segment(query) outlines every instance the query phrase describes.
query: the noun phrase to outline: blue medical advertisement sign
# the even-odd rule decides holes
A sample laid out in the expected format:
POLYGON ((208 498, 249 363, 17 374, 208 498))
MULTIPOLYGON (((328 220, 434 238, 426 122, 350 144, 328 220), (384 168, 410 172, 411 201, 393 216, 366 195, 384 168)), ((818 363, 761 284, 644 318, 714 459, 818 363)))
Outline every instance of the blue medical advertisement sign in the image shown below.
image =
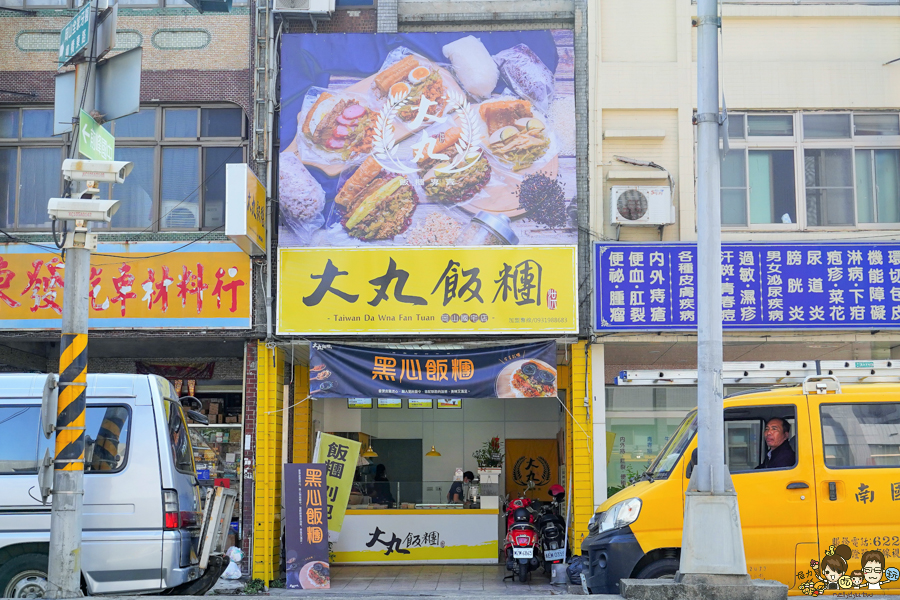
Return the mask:
MULTIPOLYGON (((900 243, 722 243, 722 326, 726 329, 848 329, 897 328, 900 324, 900 243)), ((633 244, 629 243, 597 243, 594 248, 595 272, 595 294, 593 323, 595 330, 696 330, 698 305, 696 243, 633 244)))

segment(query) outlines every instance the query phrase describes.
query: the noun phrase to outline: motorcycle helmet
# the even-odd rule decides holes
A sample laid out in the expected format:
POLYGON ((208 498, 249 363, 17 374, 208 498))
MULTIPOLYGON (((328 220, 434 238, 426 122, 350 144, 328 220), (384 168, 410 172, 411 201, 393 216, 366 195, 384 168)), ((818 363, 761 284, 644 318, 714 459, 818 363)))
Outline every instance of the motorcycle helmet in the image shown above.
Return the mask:
POLYGON ((549 488, 549 495, 558 501, 560 501, 563 499, 565 492, 564 488, 560 485, 556 484, 549 488))
POLYGON ((514 511, 513 516, 515 523, 525 523, 529 522, 531 517, 530 513, 527 509, 523 507, 524 508, 518 508, 514 511))

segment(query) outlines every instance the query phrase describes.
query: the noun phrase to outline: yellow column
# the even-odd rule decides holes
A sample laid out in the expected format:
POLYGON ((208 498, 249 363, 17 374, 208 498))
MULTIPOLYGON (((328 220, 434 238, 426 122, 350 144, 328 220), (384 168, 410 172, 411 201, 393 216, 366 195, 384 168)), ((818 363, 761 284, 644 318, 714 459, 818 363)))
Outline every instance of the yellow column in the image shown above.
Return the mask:
POLYGON ((307 398, 309 394, 309 371, 308 366, 296 365, 294 369, 294 403, 299 403, 294 406, 292 440, 293 438, 293 463, 310 463, 312 452, 311 444, 312 416, 312 400, 307 398))
POLYGON ((572 358, 567 398, 568 408, 572 416, 567 415, 566 432, 567 475, 572 474, 572 521, 570 529, 570 544, 575 554, 580 554, 581 543, 587 535, 587 524, 593 513, 593 479, 594 475, 592 449, 592 441, 588 436, 592 429, 589 408, 585 406, 585 398, 590 399, 590 355, 585 355, 586 342, 581 342, 571 347, 572 358))
POLYGON ((282 408, 285 367, 283 351, 277 348, 268 349, 264 342, 259 342, 257 352, 257 395, 256 468, 255 475, 252 577, 261 579, 266 583, 279 577, 280 557, 282 455, 282 424, 284 418, 282 408))

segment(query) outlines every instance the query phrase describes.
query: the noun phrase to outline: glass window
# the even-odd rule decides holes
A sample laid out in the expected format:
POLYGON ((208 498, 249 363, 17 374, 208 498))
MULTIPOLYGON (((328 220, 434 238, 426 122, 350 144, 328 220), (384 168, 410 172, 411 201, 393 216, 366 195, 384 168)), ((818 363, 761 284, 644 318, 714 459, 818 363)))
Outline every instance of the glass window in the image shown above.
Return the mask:
POLYGON ((60 146, 51 147, 27 148, 21 148, 21 161, 19 181, 18 222, 18 227, 50 227, 47 209, 48 198, 58 197, 61 190, 61 179, 62 151, 60 146))
POLYGON ((757 419, 741 420, 729 421, 725 423, 726 462, 730 471, 735 472, 753 470, 762 462, 760 454, 761 442, 760 432, 763 424, 757 419))
POLYGON ((201 137, 229 137, 240 138, 242 134, 243 109, 238 108, 205 108, 201 110, 201 137))
POLYGON ((165 109, 165 138, 197 138, 198 113, 197 109, 165 109))
POLYGON ((856 166, 857 216, 859 223, 900 223, 900 150, 894 149, 860 150, 855 151, 856 166))
POLYGON ((806 114, 803 116, 804 134, 804 139, 837 139, 850 138, 850 114, 806 114))
POLYGON ((853 225, 855 220, 853 206, 854 198, 851 149, 807 149, 804 150, 806 185, 806 201, 807 221, 810 226, 853 225))
POLYGON ((226 169, 225 164, 243 163, 243 150, 240 146, 233 148, 204 148, 204 213, 203 226, 213 228, 223 225, 225 220, 226 169))
POLYGON ((876 115, 854 115, 854 132, 856 136, 900 135, 900 117, 896 114, 880 114, 876 115))
POLYGON ((793 115, 748 115, 748 136, 763 136, 767 137, 776 136, 793 136, 793 115))
POLYGON ((168 147, 162 149, 162 171, 160 227, 166 229, 197 229, 199 225, 199 180, 200 170, 198 148, 168 147))
POLYGON ((85 439, 85 472, 116 471, 123 467, 126 460, 129 435, 130 417, 129 408, 122 406, 101 407, 95 406, 86 408, 85 417, 86 422, 85 439))
POLYGON ((13 109, 11 110, 0 110, 0 138, 18 138, 19 109, 13 109))
POLYGON ((721 220, 723 225, 747 225, 747 218, 746 199, 747 195, 746 176, 746 150, 731 150, 722 158, 721 171, 721 220))
POLYGON ((121 118, 115 121, 115 136, 118 138, 153 138, 156 134, 156 110, 152 109, 143 109, 138 112, 121 118))
POLYGON ((749 213, 749 222, 753 224, 796 223, 796 198, 794 164, 794 154, 792 150, 732 150, 723 158, 721 174, 722 225, 746 225, 749 213))
POLYGON ((53 110, 37 109, 27 109, 22 111, 22 138, 47 138, 53 136, 53 110))
POLYGON ((156 220, 153 211, 153 199, 155 195, 155 147, 115 147, 115 160, 134 162, 134 168, 123 184, 113 184, 106 197, 121 201, 118 211, 114 214, 110 225, 114 228, 132 228, 151 229, 156 220))
POLYGON ((16 148, 0 148, 0 214, 5 227, 11 227, 15 225, 16 180, 17 176, 18 152, 16 148))
POLYGON ((174 462, 176 469, 180 471, 194 473, 194 466, 192 458, 192 451, 188 429, 185 423, 181 406, 171 400, 166 400, 165 404, 167 414, 168 432, 173 453, 174 462))
POLYGON ((823 404, 820 408, 822 426, 825 464, 831 468, 875 467, 900 467, 900 403, 894 402, 886 403, 844 404, 823 404))
POLYGON ((0 410, 0 437, 3 441, 0 445, 0 473, 11 474, 36 472, 38 467, 38 439, 40 427, 40 408, 36 406, 2 406, 0 410))
POLYGON ((696 412, 692 412, 682 422, 647 470, 654 479, 664 479, 668 477, 694 436, 697 429, 696 412))

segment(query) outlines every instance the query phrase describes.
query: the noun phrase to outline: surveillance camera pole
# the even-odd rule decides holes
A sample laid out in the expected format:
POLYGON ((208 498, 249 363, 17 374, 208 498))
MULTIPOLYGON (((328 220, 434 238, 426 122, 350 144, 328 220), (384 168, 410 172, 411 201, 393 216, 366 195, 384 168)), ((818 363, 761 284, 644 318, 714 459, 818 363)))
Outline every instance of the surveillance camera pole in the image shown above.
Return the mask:
POLYGON ((722 368, 723 350, 721 294, 721 235, 718 76, 718 31, 720 26, 717 0, 698 0, 697 66, 698 70, 697 230, 698 402, 697 420, 698 458, 685 498, 685 513, 679 581, 702 583, 723 583, 722 576, 727 580, 746 579, 747 575, 737 498, 725 464, 722 368))
MULTIPOLYGON (((74 226, 65 237, 65 279, 61 334, 59 374, 59 392, 56 432, 50 542, 47 598, 69 598, 81 596, 81 557, 83 499, 85 413, 89 296, 90 247, 96 245, 96 234, 90 234, 89 221, 74 221, 74 226)), ((96 76, 96 26, 98 19, 94 18, 84 61, 76 65, 76 98, 74 119, 78 119, 82 107, 89 113, 94 107, 96 76)), ((92 11, 97 13, 97 0, 92 0, 92 11)), ((77 127, 72 144, 78 144, 77 127)))

